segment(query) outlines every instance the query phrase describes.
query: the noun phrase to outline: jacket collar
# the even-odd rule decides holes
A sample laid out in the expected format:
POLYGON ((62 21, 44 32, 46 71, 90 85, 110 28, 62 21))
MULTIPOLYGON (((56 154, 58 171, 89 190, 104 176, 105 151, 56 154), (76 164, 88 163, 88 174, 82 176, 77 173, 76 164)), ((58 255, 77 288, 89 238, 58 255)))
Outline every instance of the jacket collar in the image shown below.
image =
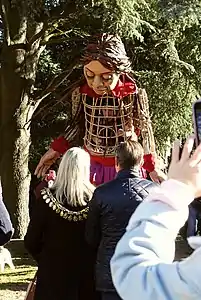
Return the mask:
POLYGON ((137 166, 136 168, 128 169, 123 169, 118 172, 116 178, 140 178, 140 170, 137 166))

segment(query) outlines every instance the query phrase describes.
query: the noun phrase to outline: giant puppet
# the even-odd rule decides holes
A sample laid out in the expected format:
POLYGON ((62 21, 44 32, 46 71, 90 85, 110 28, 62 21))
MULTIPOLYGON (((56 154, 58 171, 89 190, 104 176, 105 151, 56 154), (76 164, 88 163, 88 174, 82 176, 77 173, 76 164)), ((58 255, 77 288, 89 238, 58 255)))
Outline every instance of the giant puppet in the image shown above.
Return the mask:
POLYGON ((125 50, 124 45, 119 37, 114 35, 102 34, 102 35, 93 37, 91 41, 85 49, 82 59, 85 82, 73 91, 72 96, 72 114, 69 125, 66 129, 65 133, 56 139, 51 143, 50 148, 41 159, 36 169, 35 174, 39 176, 44 175, 51 165, 75 143, 76 137, 83 138, 83 148, 90 154, 91 160, 91 179, 94 184, 98 185, 114 178, 115 174, 115 149, 118 143, 124 141, 129 138, 141 137, 144 150, 145 151, 143 168, 148 172, 153 179, 157 179, 157 173, 155 170, 155 153, 154 141, 149 112, 148 100, 145 91, 140 89, 138 90, 134 80, 131 75, 131 64, 125 50))

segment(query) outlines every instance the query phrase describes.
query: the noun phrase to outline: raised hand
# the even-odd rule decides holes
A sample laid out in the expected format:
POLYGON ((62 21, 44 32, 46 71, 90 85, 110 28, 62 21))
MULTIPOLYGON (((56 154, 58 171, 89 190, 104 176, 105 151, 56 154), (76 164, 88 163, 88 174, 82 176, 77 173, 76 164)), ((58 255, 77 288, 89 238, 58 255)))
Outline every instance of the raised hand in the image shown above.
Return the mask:
POLYGON ((168 178, 170 179, 174 179, 188 185, 192 190, 196 198, 201 196, 201 144, 197 147, 193 154, 192 155, 192 151, 194 143, 194 136, 191 136, 186 142, 183 148, 182 155, 181 153, 181 158, 179 158, 180 146, 180 142, 178 141, 175 142, 173 148, 172 154, 172 158, 168 174, 168 178))

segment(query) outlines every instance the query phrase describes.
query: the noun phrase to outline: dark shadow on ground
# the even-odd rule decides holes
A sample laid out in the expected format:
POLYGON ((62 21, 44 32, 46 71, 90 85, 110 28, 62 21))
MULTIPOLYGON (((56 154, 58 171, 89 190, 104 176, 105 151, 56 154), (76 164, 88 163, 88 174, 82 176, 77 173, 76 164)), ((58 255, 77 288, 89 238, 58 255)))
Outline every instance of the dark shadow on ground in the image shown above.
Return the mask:
POLYGON ((34 260, 30 257, 15 257, 17 258, 13 258, 13 262, 16 267, 19 266, 34 266, 32 267, 36 266, 36 264, 34 260))
MULTIPOLYGON (((1 286, 1 290, 19 291, 26 291, 28 286, 28 283, 20 282, 16 283, 1 283, 0 286, 1 286)), ((30 279, 31 281, 31 278, 30 279)))
MULTIPOLYGON (((11 276, 26 276, 28 272, 26 270, 18 271, 17 269, 17 272, 2 273, 0 273, 1 278, 11 276)), ((0 284, 1 286, 1 282, 0 280, 0 284)))

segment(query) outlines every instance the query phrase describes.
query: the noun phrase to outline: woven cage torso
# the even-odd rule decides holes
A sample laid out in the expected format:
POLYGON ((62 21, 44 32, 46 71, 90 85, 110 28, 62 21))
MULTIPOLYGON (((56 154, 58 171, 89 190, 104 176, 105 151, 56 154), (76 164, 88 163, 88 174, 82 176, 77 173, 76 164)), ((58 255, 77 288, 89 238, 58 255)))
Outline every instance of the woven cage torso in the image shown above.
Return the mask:
POLYGON ((82 102, 84 107, 85 119, 85 133, 84 142, 85 146, 90 153, 94 155, 101 156, 114 156, 116 148, 119 142, 126 140, 126 133, 132 125, 132 119, 134 95, 132 94, 125 97, 121 99, 113 97, 114 96, 105 95, 99 98, 92 98, 82 93, 82 102))

